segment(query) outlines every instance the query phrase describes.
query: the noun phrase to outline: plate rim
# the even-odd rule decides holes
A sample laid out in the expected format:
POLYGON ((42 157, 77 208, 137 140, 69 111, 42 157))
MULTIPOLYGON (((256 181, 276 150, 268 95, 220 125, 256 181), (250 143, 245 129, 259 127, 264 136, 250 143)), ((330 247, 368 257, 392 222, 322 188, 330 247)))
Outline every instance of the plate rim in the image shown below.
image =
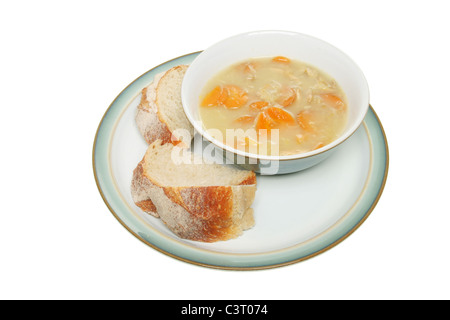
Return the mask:
MULTIPOLYGON (((183 58, 197 55, 203 51, 196 51, 166 61, 148 70, 131 82, 119 93, 106 110, 97 128, 94 140, 92 152, 92 162, 94 177, 98 190, 103 200, 107 207, 120 224, 139 240, 159 252, 178 260, 195 265, 209 268, 227 270, 236 270, 240 271, 270 269, 290 265, 304 261, 321 254, 331 249, 346 239, 358 229, 367 219, 373 211, 378 203, 384 190, 387 180, 389 169, 389 147, 385 131, 379 118, 373 107, 369 103, 369 111, 366 115, 366 118, 372 112, 384 141, 385 161, 385 166, 382 180, 378 191, 371 205, 357 223, 342 236, 321 249, 297 259, 264 265, 240 266, 233 266, 207 263, 182 257, 165 250, 145 239, 131 229, 120 217, 109 202, 104 194, 96 167, 96 152, 98 145, 98 138, 105 120, 107 116, 120 97, 135 83, 146 75, 160 67, 183 58)), ((136 97, 132 97, 125 105, 126 107, 120 113, 122 114, 129 104, 136 97)), ((367 134, 369 131, 366 125, 367 134)), ((364 119, 364 126, 365 124, 366 119, 364 119)), ((115 125, 117 125, 117 119, 115 125)))

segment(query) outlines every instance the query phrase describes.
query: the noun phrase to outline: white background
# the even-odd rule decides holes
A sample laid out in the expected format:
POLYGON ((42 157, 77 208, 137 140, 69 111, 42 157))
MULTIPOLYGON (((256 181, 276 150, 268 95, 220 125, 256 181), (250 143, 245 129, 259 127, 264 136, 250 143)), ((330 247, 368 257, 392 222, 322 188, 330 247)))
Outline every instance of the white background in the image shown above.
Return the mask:
POLYGON ((450 62, 448 9, 445 1, 242 1, 131 1, 2 1, 0 5, 0 85, 1 99, 0 132, 2 150, 0 161, 0 298, 5 299, 450 299, 450 235, 449 184, 450 62), (371 103, 384 125, 390 149, 390 170, 384 193, 369 219, 351 236, 333 249, 306 261, 281 268, 247 272, 215 270, 181 262, 156 251, 136 239, 111 214, 99 194, 92 171, 92 148, 97 127, 108 106, 127 85, 149 69, 172 58, 203 49, 221 39, 239 33, 262 29, 276 29, 296 31, 319 37, 337 46, 353 58, 365 73, 371 90, 371 103))

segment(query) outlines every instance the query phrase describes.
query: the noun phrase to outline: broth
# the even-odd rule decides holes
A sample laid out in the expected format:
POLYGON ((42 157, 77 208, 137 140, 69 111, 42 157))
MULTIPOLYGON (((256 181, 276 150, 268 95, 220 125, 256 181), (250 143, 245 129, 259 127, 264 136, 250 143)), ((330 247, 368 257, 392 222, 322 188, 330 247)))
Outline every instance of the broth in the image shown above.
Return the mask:
POLYGON ((200 115, 205 129, 215 129, 214 137, 231 146, 240 150, 265 155, 289 155, 302 153, 321 148, 338 138, 344 130, 347 119, 347 102, 345 94, 336 81, 324 72, 306 63, 279 56, 277 57, 264 57, 251 59, 229 66, 210 79, 202 90, 200 98, 200 115), (234 139, 225 139, 232 129, 239 132, 234 139))

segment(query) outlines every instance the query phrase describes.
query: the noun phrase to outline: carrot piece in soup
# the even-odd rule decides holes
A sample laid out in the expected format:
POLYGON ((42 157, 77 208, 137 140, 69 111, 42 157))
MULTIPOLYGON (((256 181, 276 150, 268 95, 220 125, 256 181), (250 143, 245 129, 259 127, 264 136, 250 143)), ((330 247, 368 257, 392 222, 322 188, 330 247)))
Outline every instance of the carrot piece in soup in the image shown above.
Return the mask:
POLYGON ((340 98, 335 95, 331 94, 322 94, 321 97, 324 102, 328 105, 338 110, 342 110, 345 109, 345 104, 340 98))
POLYGON ((247 63, 245 63, 244 68, 244 72, 247 73, 255 73, 256 71, 256 67, 255 63, 249 62, 247 63))
POLYGON ((312 116, 310 112, 305 111, 301 111, 297 116, 297 120, 299 124, 300 127, 304 130, 308 132, 310 132, 314 131, 314 127, 312 124, 312 116))
POLYGON ((264 101, 258 101, 251 103, 249 106, 250 109, 260 110, 268 106, 269 104, 268 102, 264 101))
POLYGON ((320 143, 316 146, 315 146, 313 150, 316 150, 321 148, 325 146, 325 144, 324 143, 320 143))
POLYGON ((236 68, 239 71, 245 73, 252 73, 256 72, 256 63, 249 61, 248 62, 244 62, 237 65, 236 68))
POLYGON ((297 96, 296 91, 292 88, 286 88, 285 90, 284 88, 282 95, 278 101, 277 102, 284 107, 288 107, 289 106, 294 102, 297 96))
POLYGON ((241 88, 237 86, 233 85, 228 85, 223 88, 227 91, 227 96, 223 102, 223 105, 228 108, 238 108, 243 106, 247 102, 248 98, 247 92, 241 88))
POLYGON ((257 63, 250 61, 249 61, 237 65, 237 70, 244 75, 244 77, 248 80, 254 80, 256 77, 256 73, 257 63))
POLYGON ((271 118, 266 112, 262 111, 264 112, 259 113, 256 119, 256 123, 255 127, 258 133, 259 133, 260 130, 267 130, 267 132, 274 128, 276 123, 271 118))
POLYGON ((223 104, 226 99, 228 95, 228 91, 223 89, 221 86, 216 86, 215 88, 206 95, 201 104, 201 106, 206 107, 218 106, 223 104))
POLYGON ((294 118, 289 112, 277 107, 270 107, 265 110, 268 116, 269 115, 272 120, 278 124, 283 125, 295 125, 296 123, 294 118))
POLYGON ((254 121, 255 117, 248 115, 244 115, 246 116, 242 116, 234 120, 234 122, 236 122, 246 124, 252 123, 254 121))
POLYGON ((290 61, 290 59, 286 57, 282 56, 277 56, 273 58, 272 61, 276 62, 285 63, 289 63, 290 61))

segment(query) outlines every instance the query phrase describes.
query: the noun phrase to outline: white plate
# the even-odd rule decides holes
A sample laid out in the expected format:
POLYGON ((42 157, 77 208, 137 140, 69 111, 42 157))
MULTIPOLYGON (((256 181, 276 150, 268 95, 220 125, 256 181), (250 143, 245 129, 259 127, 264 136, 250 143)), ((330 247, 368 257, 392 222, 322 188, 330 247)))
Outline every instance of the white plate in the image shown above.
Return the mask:
POLYGON ((104 115, 95 138, 93 154, 94 175, 100 192, 107 206, 123 226, 139 239, 150 246, 177 259, 194 264, 215 268, 241 270, 272 268, 302 261, 323 252, 339 243, 357 229, 373 210, 384 188, 388 170, 388 150, 386 138, 379 120, 371 106, 361 127, 328 159, 318 165, 304 171, 287 175, 269 176, 257 176, 257 192, 253 206, 255 213, 255 226, 237 239, 213 243, 204 243, 180 239, 170 232, 160 220, 145 214, 133 203, 130 192, 132 172, 145 153, 147 146, 136 126, 134 118, 141 90, 153 80, 154 75, 180 64, 189 64, 199 53, 193 53, 169 61, 147 72, 133 82, 119 94, 104 115))

